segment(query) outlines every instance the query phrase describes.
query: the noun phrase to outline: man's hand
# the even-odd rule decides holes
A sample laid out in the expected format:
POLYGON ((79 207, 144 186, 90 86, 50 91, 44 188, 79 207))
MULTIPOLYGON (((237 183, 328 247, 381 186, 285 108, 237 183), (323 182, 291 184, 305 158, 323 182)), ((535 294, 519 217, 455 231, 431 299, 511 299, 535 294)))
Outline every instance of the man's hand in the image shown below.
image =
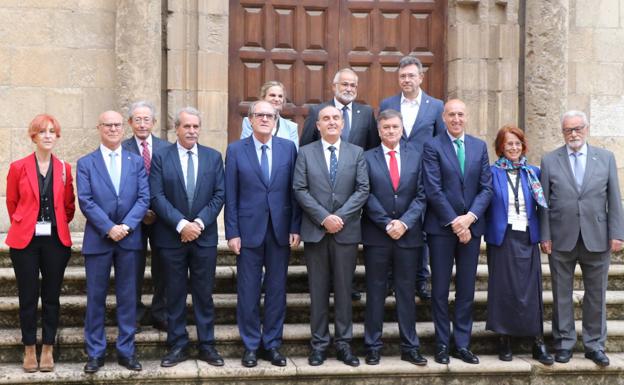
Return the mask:
POLYGON ((299 234, 296 234, 293 233, 289 234, 289 244, 291 248, 295 248, 299 246, 300 242, 301 239, 299 234))
POLYGON ((181 234, 181 241, 184 243, 191 242, 198 238, 201 233, 201 228, 197 223, 193 222, 190 222, 185 225, 181 231, 180 236, 181 234))
POLYGON ((395 219, 391 221, 390 221, 386 227, 386 231, 389 236, 394 240, 398 240, 399 239, 404 235, 407 230, 406 228, 401 221, 395 219))
POLYGON ((611 251, 613 253, 617 252, 621 250, 624 244, 624 241, 617 239, 612 239, 611 241, 610 239, 611 251))
POLYGON ((127 236, 130 232, 126 231, 122 225, 115 225, 109 230, 108 234, 109 238, 116 242, 118 242, 127 236))
POLYGON ((323 225, 328 233, 333 234, 338 232, 342 230, 344 224, 341 218, 338 216, 331 214, 327 216, 323 222, 323 225))
MULTIPOLYGON (((552 241, 550 240, 540 241, 540 246, 542 253, 550 255, 552 252, 552 241)), ((613 248, 613 243, 612 246, 613 248)))
POLYGON ((455 234, 459 236, 459 233, 465 230, 468 230, 471 224, 474 223, 475 219, 471 214, 466 214, 456 217, 451 223, 452 229, 455 234))
POLYGON ((241 238, 239 237, 234 237, 236 238, 229 239, 227 242, 228 247, 230 251, 234 252, 236 255, 240 255, 241 243, 241 238))
POLYGON ((154 211, 150 209, 148 209, 142 221, 144 224, 149 225, 153 224, 154 223, 156 219, 156 215, 154 211))
POLYGON ((465 244, 469 243, 472 237, 472 235, 470 229, 467 229, 460 231, 457 235, 459 239, 460 243, 465 244))

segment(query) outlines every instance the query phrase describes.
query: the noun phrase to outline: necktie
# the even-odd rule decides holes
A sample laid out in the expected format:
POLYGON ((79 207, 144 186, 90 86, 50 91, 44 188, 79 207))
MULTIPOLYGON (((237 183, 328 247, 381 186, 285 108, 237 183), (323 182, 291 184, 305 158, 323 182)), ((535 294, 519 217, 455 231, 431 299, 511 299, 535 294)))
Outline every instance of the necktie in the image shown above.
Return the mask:
POLYGON ((349 110, 347 106, 345 106, 347 105, 343 106, 342 111, 344 123, 343 129, 341 135, 341 139, 344 140, 348 142, 349 135, 350 131, 350 123, 348 111, 349 110))
POLYGON ((585 171, 581 160, 580 159, 581 155, 583 154, 579 152, 575 152, 571 154, 574 156, 574 174, 576 182, 577 185, 579 189, 581 188, 584 176, 584 171, 585 171))
POLYGON ((118 195, 119 193, 119 185, 120 181, 119 174, 117 167, 116 156, 119 155, 115 152, 112 152, 108 155, 110 156, 109 171, 111 180, 115 189, 116 194, 118 195))
POLYGON ((335 152, 336 148, 337 147, 331 146, 327 147, 331 153, 330 158, 330 179, 332 186, 335 184, 337 169, 337 157, 335 152))
POLYGON ((260 166, 264 180, 265 184, 268 186, 270 179, 270 175, 268 157, 266 150, 268 149, 268 146, 264 143, 261 147, 262 152, 261 155, 261 159, 260 166))
POLYGON ((400 178, 398 167, 398 163, 395 155, 397 151, 389 151, 388 153, 390 157, 389 163, 389 167, 390 177, 392 182, 393 188, 395 191, 398 189, 400 178))
POLYGON ((456 144, 457 148, 457 156, 459 163, 460 169, 463 176, 464 174, 464 168, 465 152, 462 140, 460 139, 455 139, 454 142, 456 144))
POLYGON ((195 170, 193 158, 193 151, 187 151, 188 156, 187 171, 187 178, 186 182, 187 198, 189 205, 189 210, 192 206, 195 188, 195 170))
POLYGON ((142 151, 142 155, 145 168, 148 175, 149 175, 150 171, 151 163, 151 158, 150 153, 148 148, 148 144, 146 140, 141 141, 142 151))

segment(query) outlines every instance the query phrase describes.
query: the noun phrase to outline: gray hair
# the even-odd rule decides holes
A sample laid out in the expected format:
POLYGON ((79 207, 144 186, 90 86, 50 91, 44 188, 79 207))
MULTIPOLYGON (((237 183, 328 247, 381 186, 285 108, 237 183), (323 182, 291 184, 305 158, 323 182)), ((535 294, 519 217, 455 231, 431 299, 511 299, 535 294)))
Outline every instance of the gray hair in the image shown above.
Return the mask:
POLYGON ((586 115, 583 111, 575 110, 570 110, 562 114, 560 124, 561 122, 561 126, 563 126, 564 121, 569 118, 581 117, 584 126, 586 127, 588 124, 588 120, 586 115))
POLYGON ((187 107, 183 107, 177 110, 175 117, 174 126, 177 128, 180 124, 181 123, 180 118, 181 114, 184 113, 195 116, 197 116, 199 120, 199 124, 201 125, 201 114, 196 108, 188 106, 187 107))
POLYGON ((333 84, 334 84, 338 83, 340 76, 343 73, 349 73, 355 76, 356 80, 356 84, 358 81, 358 77, 355 71, 354 71, 350 68, 346 67, 337 71, 333 79, 333 84))
POLYGON ((393 109, 386 109, 379 113, 377 120, 378 127, 380 125, 381 121, 391 119, 397 117, 401 120, 401 125, 403 125, 403 121, 401 112, 398 111, 393 109))
POLYGON ((133 118, 133 114, 136 109, 145 107, 149 109, 150 110, 150 114, 152 119, 155 119, 155 108, 153 104, 149 101, 145 100, 140 100, 131 104, 128 110, 128 119, 132 119, 133 118))
POLYGON ((266 103, 270 105, 273 110, 274 113, 277 117, 278 113, 278 112, 272 104, 267 101, 263 100, 256 100, 250 104, 248 112, 248 118, 252 119, 252 115, 257 104, 262 103, 266 103))
POLYGON ((417 57, 410 55, 406 56, 405 56, 399 61, 398 68, 400 69, 410 65, 416 65, 418 68, 420 74, 424 73, 423 72, 423 67, 422 63, 417 57))

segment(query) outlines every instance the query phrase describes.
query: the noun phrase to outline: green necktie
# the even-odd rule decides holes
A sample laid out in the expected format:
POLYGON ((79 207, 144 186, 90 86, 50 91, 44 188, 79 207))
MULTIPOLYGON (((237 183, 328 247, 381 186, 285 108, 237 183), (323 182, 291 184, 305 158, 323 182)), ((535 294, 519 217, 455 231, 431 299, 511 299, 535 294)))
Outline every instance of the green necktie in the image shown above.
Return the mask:
POLYGON ((465 152, 462 140, 460 139, 455 139, 454 142, 456 144, 457 148, 457 155, 459 163, 460 169, 463 176, 464 173, 464 168, 465 152))

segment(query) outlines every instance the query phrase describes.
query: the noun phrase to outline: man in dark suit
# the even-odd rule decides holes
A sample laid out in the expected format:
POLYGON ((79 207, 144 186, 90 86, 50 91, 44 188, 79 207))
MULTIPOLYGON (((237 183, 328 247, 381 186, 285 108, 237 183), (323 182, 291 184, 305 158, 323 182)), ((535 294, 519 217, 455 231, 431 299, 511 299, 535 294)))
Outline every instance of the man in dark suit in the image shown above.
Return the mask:
POLYGON ((605 345, 607 336, 605 295, 611 254, 622 249, 624 237, 624 216, 614 155, 610 151, 589 145, 586 140, 590 127, 585 113, 578 111, 568 111, 562 117, 561 124, 565 145, 545 155, 541 163, 541 181, 545 198, 549 208, 540 211, 541 250, 549 255, 553 292, 553 336, 556 350, 555 361, 566 364, 572 356, 572 351, 577 341, 574 319, 574 307, 572 295, 575 267, 578 261, 582 271, 584 288, 582 319, 582 338, 586 357, 600 366, 609 366, 609 360, 605 353, 605 345))
MULTIPOLYGON (((157 219, 153 210, 148 209, 142 222, 143 250, 140 256, 137 271, 137 322, 139 326, 144 314, 145 307, 141 301, 141 296, 145 269, 148 238, 150 243, 151 255, 151 272, 153 288, 153 294, 151 306, 151 322, 156 329, 166 331, 165 283, 163 278, 164 270, 162 266, 162 262, 153 238, 153 224, 157 219)), ((133 131, 133 136, 122 142, 123 149, 136 154, 142 157, 146 171, 149 177, 151 163, 151 159, 154 153, 167 146, 168 142, 153 135, 151 131, 156 122, 154 105, 147 101, 138 101, 131 105, 128 112, 128 123, 133 131)))
MULTIPOLYGON (((402 91, 397 94, 383 100, 380 104, 380 112, 389 109, 400 111, 403 117, 404 129, 402 134, 403 140, 421 154, 424 143, 431 138, 446 131, 442 117, 443 107, 443 102, 426 94, 420 87, 424 77, 423 66, 420 60, 413 56, 405 56, 398 63, 398 82, 402 91)), ((427 281, 430 275, 428 268, 429 262, 429 254, 426 245, 418 251, 418 267, 416 277, 416 294, 422 299, 430 299, 430 292, 427 287, 427 281)))
POLYGON ((338 359, 349 366, 359 366, 359 360, 352 352, 350 345, 352 337, 352 311, 350 291, 356 260, 357 246, 361 239, 360 212, 368 196, 369 187, 367 171, 362 148, 341 140, 343 121, 342 112, 333 106, 326 106, 319 111, 317 125, 322 139, 300 148, 296 164, 293 185, 295 196, 304 213, 302 220, 302 239, 305 243, 304 254, 307 266, 311 304, 310 314, 312 351, 308 359, 309 364, 314 366, 323 364, 330 341, 329 328, 329 300, 330 282, 333 283, 334 293, 335 334, 334 339, 338 359))
POLYGON ((258 349, 262 356, 276 366, 286 366, 286 359, 280 352, 286 308, 286 284, 290 247, 298 246, 300 239, 301 214, 292 191, 292 181, 297 151, 292 141, 273 136, 272 129, 278 116, 274 107, 265 100, 251 103, 249 117, 253 132, 251 136, 229 145, 226 153, 225 178, 226 184, 225 229, 229 247, 237 256, 237 324, 245 349, 241 364, 246 367, 256 366, 258 349), (260 301, 263 266, 265 270, 264 279, 264 321, 260 316, 260 301))
POLYGON ((175 122, 177 142, 154 154, 150 176, 152 207, 159 219, 154 228, 155 242, 160 251, 166 272, 167 340, 169 351, 161 360, 161 366, 170 367, 188 359, 189 338, 186 329, 186 317, 187 277, 189 277, 198 341, 199 359, 220 367, 225 363, 215 348, 214 327, 214 308, 212 296, 216 266, 218 233, 216 220, 224 202, 224 174, 221 154, 215 150, 197 143, 201 127, 200 112, 190 106, 177 111, 175 122))
POLYGON ((370 194, 364 209, 362 220, 362 242, 364 246, 366 273, 366 304, 365 327, 366 364, 375 365, 380 362, 381 339, 384 316, 384 308, 388 276, 387 271, 392 267, 395 285, 396 307, 401 340, 401 359, 416 365, 425 365, 428 361, 420 354, 419 341, 415 328, 416 318, 416 307, 414 294, 417 263, 415 256, 423 245, 422 220, 426 204, 421 168, 421 153, 414 150, 401 141, 403 129, 400 111, 389 109, 379 114, 378 121, 378 131, 383 144, 365 153, 370 185, 370 194))
POLYGON ((115 111, 106 111, 99 116, 98 130, 100 134, 101 144, 97 150, 79 159, 77 165, 77 189, 80 208, 87 220, 84 231, 83 249, 87 283, 87 307, 85 319, 85 342, 88 359, 84 369, 85 373, 95 373, 104 363, 106 344, 104 325, 105 303, 112 264, 115 270, 116 310, 119 333, 116 344, 119 365, 139 372, 142 368, 136 356, 134 338, 136 323, 136 270, 142 245, 141 222, 149 205, 149 189, 147 175, 141 157, 122 149, 121 144, 123 137, 123 117, 115 111))
POLYGON ((455 315, 453 325, 453 334, 455 345, 453 356, 469 363, 476 364, 480 361, 469 349, 472 326, 472 309, 474 297, 476 271, 482 235, 485 229, 484 215, 492 197, 492 180, 486 144, 481 140, 465 133, 465 125, 468 117, 465 105, 461 100, 452 99, 445 104, 443 116, 447 131, 425 142, 423 152, 423 179, 428 203, 425 218, 424 226, 431 255, 432 285, 432 308, 436 342, 435 361, 444 364, 449 363, 449 343, 451 334, 448 305, 449 290, 454 263, 456 267, 455 284, 455 315))

